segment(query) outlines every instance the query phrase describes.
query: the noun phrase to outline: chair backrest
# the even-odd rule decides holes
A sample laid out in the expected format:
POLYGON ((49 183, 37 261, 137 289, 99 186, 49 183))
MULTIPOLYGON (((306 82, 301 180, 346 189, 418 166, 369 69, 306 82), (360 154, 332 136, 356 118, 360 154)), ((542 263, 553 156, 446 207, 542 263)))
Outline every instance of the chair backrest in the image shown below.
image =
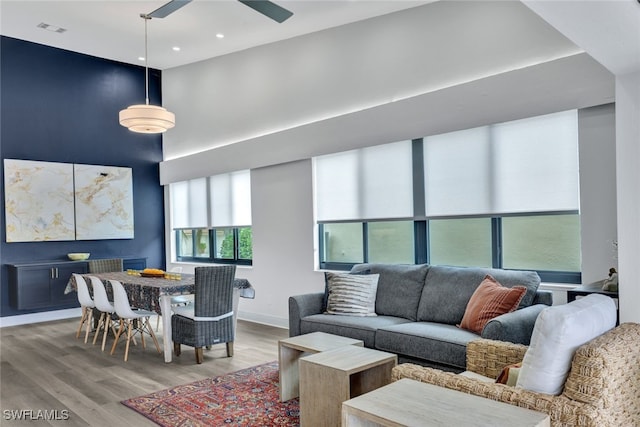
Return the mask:
POLYGON ((102 312, 111 313, 115 312, 114 306, 109 302, 105 287, 102 281, 98 278, 94 276, 89 276, 92 284, 95 307, 102 312))
POLYGON ((112 287, 114 298, 114 307, 117 314, 120 318, 132 319, 138 317, 133 311, 130 305, 126 291, 123 286, 119 281, 113 280, 109 280, 112 287))
POLYGON ((123 260, 119 258, 114 259, 105 259, 89 260, 88 263, 89 273, 99 273, 114 272, 123 271, 123 260))
POLYGON ((76 273, 72 273, 76 284, 76 289, 77 291, 78 301, 82 307, 90 307, 92 308, 96 306, 91 296, 86 282, 84 279, 84 277, 76 273))
POLYGON ((236 266, 230 265, 228 266, 200 267, 195 268, 195 279, 194 314, 198 317, 214 317, 228 313, 233 310, 233 288, 236 266))

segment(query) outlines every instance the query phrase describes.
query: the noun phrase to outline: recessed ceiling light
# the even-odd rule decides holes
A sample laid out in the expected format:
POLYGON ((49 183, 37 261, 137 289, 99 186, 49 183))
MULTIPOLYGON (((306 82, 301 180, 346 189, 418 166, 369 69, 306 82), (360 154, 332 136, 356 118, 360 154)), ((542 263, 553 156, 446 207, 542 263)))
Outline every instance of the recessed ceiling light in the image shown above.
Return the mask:
POLYGON ((181 49, 180 47, 176 46, 175 46, 171 49, 174 51, 180 51, 181 49))
POLYGON ((138 60, 143 61, 145 60, 145 57, 140 56, 139 58, 138 56, 138 60))
POLYGON ((221 33, 217 33, 216 36, 217 38, 221 39, 225 37, 224 34, 221 33))
POLYGON ((36 26, 39 28, 44 29, 51 32, 59 33, 63 33, 67 31, 67 29, 59 27, 44 23, 41 23, 36 26))

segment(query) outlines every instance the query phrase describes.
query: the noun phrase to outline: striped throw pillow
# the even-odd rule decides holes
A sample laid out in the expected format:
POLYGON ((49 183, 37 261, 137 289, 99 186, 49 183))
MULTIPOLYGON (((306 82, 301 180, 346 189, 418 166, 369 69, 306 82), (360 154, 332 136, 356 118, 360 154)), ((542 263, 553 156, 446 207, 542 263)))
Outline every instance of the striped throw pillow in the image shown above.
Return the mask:
POLYGON ((357 275, 342 273, 326 273, 329 293, 327 304, 327 309, 325 313, 337 315, 366 316, 376 316, 375 309, 375 303, 379 274, 357 275))

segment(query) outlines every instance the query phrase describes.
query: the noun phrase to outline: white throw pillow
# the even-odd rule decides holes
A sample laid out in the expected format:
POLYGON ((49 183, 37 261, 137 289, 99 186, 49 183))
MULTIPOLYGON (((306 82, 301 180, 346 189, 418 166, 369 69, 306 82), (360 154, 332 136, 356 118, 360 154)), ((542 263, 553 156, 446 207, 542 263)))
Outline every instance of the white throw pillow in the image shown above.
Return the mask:
POLYGON ((352 274, 332 273, 326 273, 328 292, 327 308, 326 313, 329 314, 358 316, 376 316, 375 309, 375 304, 379 274, 359 275, 352 274))
POLYGON ((614 301, 609 297, 599 294, 591 294, 584 297, 563 305, 552 306, 543 310, 539 315, 535 323, 530 345, 524 357, 522 367, 519 374, 516 386, 529 390, 552 395, 558 395, 562 392, 565 381, 570 369, 572 359, 577 348, 614 327, 616 323, 616 307, 614 301))

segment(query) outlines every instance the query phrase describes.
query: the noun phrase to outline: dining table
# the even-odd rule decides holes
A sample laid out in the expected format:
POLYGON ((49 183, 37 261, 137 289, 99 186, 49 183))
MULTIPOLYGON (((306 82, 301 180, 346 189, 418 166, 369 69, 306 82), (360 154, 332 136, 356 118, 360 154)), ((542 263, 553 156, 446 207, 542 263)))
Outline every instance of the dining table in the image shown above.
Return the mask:
MULTIPOLYGON (((104 283, 108 293, 112 292, 109 280, 116 280, 123 284, 131 306, 155 312, 162 316, 163 328, 162 332, 164 355, 164 362, 170 363, 172 358, 171 303, 171 298, 176 295, 182 295, 195 294, 195 275, 182 273, 163 276, 143 276, 139 272, 131 271, 123 272, 93 273, 82 274, 91 289, 89 276, 93 276, 98 278, 104 283)), ((236 323, 239 297, 254 299, 255 291, 247 279, 235 278, 234 283, 234 299, 233 303, 234 331, 236 323)), ((65 290, 65 294, 76 290, 75 278, 72 274, 65 290)))

